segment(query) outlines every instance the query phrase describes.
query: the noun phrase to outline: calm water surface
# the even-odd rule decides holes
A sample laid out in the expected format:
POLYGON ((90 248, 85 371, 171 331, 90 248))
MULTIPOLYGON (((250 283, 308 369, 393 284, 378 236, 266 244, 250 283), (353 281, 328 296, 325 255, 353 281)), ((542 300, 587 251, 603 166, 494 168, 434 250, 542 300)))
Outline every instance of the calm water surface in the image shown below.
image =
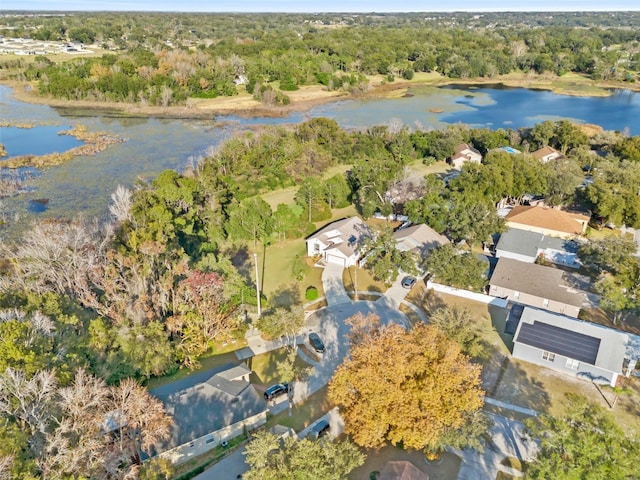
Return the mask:
MULTIPOLYGON (((565 118, 580 122, 598 124, 609 130, 628 130, 631 135, 640 135, 640 94, 619 90, 609 97, 574 97, 558 95, 549 92, 521 89, 458 87, 415 87, 408 92, 412 95, 404 98, 341 101, 318 106, 304 113, 296 113, 284 118, 244 118, 229 116, 206 120, 184 120, 113 118, 99 113, 68 117, 45 105, 26 104, 15 100, 9 88, 0 85, 0 120, 53 125, 52 129, 82 124, 89 130, 118 135, 128 141, 115 145, 95 156, 77 157, 61 166, 46 168, 32 179, 33 192, 2 200, 4 213, 19 216, 21 225, 37 215, 71 217, 79 213, 105 218, 111 194, 119 183, 131 187, 138 177, 149 181, 166 168, 181 171, 197 157, 202 156, 232 135, 257 125, 296 123, 315 117, 333 118, 344 128, 364 128, 398 119, 411 128, 440 128, 449 124, 461 123, 491 128, 516 128, 530 126, 543 120, 565 118), (34 200, 48 200, 44 207, 34 208, 34 200)), ((46 143, 34 135, 28 143, 46 143)))

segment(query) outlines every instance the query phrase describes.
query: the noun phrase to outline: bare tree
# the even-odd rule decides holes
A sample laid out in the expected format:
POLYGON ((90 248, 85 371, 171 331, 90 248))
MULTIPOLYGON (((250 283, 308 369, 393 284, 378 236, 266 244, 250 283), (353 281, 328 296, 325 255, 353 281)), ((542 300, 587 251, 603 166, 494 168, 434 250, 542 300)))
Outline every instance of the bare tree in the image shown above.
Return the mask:
POLYGON ((54 373, 48 370, 39 371, 31 379, 27 378, 24 372, 9 367, 0 377, 0 412, 15 418, 22 429, 32 434, 45 432, 52 417, 51 409, 56 391, 57 384, 54 373))
POLYGON ((109 208, 110 213, 118 223, 122 222, 126 220, 131 220, 132 192, 122 185, 118 185, 114 193, 111 194, 112 203, 109 208))

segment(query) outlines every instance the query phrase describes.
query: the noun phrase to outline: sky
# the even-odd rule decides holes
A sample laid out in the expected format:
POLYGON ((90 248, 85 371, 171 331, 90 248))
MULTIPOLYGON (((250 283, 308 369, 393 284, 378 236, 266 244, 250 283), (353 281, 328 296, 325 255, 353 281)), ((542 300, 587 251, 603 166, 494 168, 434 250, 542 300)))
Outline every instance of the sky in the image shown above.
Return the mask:
POLYGON ((201 12, 392 12, 467 11, 591 11, 640 10, 639 0, 493 0, 451 0, 445 1, 421 0, 260 0, 0 0, 0 13, 4 10, 47 10, 64 11, 68 10, 91 11, 146 11, 201 12))

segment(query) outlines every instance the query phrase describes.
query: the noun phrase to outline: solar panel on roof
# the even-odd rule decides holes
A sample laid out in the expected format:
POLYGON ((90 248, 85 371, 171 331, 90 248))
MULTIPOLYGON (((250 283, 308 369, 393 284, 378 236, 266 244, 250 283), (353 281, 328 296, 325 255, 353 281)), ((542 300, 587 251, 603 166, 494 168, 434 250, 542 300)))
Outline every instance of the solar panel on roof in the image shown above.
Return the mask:
POLYGON ((594 365, 598 354, 601 339, 537 321, 532 324, 524 323, 521 325, 519 334, 515 341, 583 362, 594 365))

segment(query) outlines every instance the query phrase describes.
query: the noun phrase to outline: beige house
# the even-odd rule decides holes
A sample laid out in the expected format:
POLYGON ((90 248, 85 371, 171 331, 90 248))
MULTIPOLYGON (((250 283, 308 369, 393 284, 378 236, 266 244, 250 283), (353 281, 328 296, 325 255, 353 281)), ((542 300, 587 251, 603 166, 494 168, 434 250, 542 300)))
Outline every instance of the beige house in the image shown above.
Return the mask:
POLYGON ((586 300, 586 294, 570 287, 563 270, 536 264, 527 263, 512 259, 503 257, 498 262, 490 279, 490 287, 489 294, 495 297, 505 298, 510 301, 562 314, 573 317, 577 317, 583 304, 586 300))
POLYGON ((424 258, 431 253, 431 251, 439 246, 449 243, 449 239, 443 235, 439 234, 434 230, 425 224, 419 224, 398 230, 393 233, 393 237, 396 239, 398 249, 402 251, 409 251, 417 254, 424 258))
POLYGON ((507 227, 539 233, 546 235, 562 238, 572 238, 584 234, 591 216, 582 213, 566 211, 543 206, 515 206, 505 218, 507 227))
POLYGON ((532 156, 543 163, 547 163, 547 162, 555 160, 564 158, 564 155, 550 146, 545 146, 533 152, 532 156))
POLYGON ((462 143, 455 147, 455 152, 450 158, 449 163, 456 169, 461 170, 463 165, 468 162, 475 163, 481 163, 482 159, 482 156, 479 151, 474 148, 466 143, 462 143))

